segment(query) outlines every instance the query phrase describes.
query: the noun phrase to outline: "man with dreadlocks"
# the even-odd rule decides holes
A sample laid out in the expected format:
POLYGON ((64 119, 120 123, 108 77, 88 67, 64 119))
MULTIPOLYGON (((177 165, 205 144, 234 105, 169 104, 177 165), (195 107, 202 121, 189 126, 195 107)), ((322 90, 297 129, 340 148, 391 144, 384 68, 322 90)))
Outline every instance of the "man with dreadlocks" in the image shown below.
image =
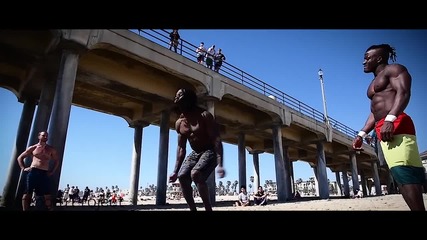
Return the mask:
POLYGON ((425 211, 425 206, 423 200, 423 185, 425 181, 424 169, 420 157, 416 137, 414 124, 411 118, 404 111, 409 102, 411 93, 411 83, 412 79, 406 67, 398 63, 388 64, 388 58, 395 63, 396 57, 396 53, 394 48, 387 44, 373 45, 366 50, 363 63, 365 73, 373 73, 374 77, 367 90, 367 95, 371 102, 371 112, 366 121, 364 126, 353 141, 353 148, 357 150, 361 148, 363 139, 367 137, 370 131, 375 130, 383 154, 386 162, 394 179, 398 183, 399 190, 411 211, 425 211))
POLYGON ((190 89, 181 88, 177 92, 174 101, 179 110, 179 117, 175 124, 175 128, 178 135, 177 156, 173 173, 169 176, 169 182, 174 183, 178 178, 180 183, 183 195, 191 211, 197 211, 193 195, 193 189, 191 184, 194 180, 206 211, 212 211, 208 188, 206 181, 217 166, 218 177, 222 178, 226 175, 223 166, 223 148, 217 124, 213 115, 209 112, 201 108, 197 104, 197 95, 190 89), (187 139, 193 151, 185 159, 186 151, 187 139))

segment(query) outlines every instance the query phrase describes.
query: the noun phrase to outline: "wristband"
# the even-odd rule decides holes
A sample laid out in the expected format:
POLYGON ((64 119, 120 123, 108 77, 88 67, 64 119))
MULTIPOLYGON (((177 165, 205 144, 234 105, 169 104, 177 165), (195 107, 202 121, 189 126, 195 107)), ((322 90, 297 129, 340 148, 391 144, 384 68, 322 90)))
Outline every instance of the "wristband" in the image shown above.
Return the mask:
POLYGON ((393 122, 397 119, 397 117, 393 115, 389 114, 390 115, 387 115, 384 121, 393 122))
POLYGON ((363 139, 367 137, 369 135, 367 133, 363 131, 358 131, 360 132, 356 135, 362 137, 363 139))

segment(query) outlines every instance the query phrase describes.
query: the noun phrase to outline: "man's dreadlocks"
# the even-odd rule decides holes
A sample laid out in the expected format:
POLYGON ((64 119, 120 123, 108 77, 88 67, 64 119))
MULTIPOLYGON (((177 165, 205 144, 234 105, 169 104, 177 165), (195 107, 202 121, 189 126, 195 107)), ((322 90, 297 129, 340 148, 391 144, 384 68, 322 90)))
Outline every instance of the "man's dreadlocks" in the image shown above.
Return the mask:
POLYGON ((380 49, 382 50, 380 53, 384 60, 385 58, 385 60, 389 59, 393 62, 397 61, 396 60, 397 55, 396 54, 395 48, 391 46, 388 44, 382 44, 378 45, 373 45, 368 48, 367 51, 374 49, 380 49))

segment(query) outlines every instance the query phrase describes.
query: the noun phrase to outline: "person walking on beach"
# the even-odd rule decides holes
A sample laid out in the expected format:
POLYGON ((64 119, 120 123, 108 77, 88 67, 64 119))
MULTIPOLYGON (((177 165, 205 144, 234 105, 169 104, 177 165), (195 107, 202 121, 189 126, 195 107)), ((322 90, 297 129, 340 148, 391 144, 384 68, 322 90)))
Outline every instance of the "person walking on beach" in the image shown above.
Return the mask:
POLYGON ((18 163, 22 171, 27 172, 26 187, 22 199, 22 205, 23 211, 29 210, 32 195, 34 191, 36 196, 44 196, 44 202, 48 210, 52 210, 52 200, 50 190, 50 176, 55 172, 59 165, 58 155, 56 149, 52 146, 47 144, 48 137, 48 133, 44 131, 38 133, 39 142, 36 144, 29 147, 22 153, 17 158, 18 163), (32 161, 29 167, 25 167, 24 159, 29 156, 32 156, 32 161), (49 169, 50 159, 54 162, 52 169, 49 169))
POLYGON ((175 128, 177 132, 178 136, 177 154, 175 166, 173 172, 169 178, 169 182, 174 183, 178 178, 183 195, 191 211, 197 211, 196 205, 193 196, 193 189, 191 184, 194 180, 206 211, 212 211, 207 183, 206 180, 217 167, 218 178, 222 178, 226 175, 223 166, 223 147, 216 121, 213 115, 209 112, 197 106, 197 96, 195 92, 189 89, 182 88, 177 91, 174 101, 178 108, 179 116, 175 124, 175 128), (193 150, 185 159, 187 140, 193 150))
POLYGON ((363 64, 365 73, 373 73, 374 77, 367 90, 367 95, 371 102, 371 111, 366 121, 364 126, 353 140, 353 148, 356 150, 361 150, 363 139, 367 137, 370 131, 375 130, 380 145, 378 153, 381 151, 394 180, 398 183, 399 190, 410 210, 415 211, 425 211, 425 207, 423 199, 423 185, 425 181, 425 172, 419 153, 414 124, 410 116, 404 112, 409 102, 411 93, 411 84, 412 78, 406 67, 398 63, 388 64, 388 58, 395 62, 396 58, 395 49, 388 44, 383 44, 379 45, 372 45, 365 52, 363 64))

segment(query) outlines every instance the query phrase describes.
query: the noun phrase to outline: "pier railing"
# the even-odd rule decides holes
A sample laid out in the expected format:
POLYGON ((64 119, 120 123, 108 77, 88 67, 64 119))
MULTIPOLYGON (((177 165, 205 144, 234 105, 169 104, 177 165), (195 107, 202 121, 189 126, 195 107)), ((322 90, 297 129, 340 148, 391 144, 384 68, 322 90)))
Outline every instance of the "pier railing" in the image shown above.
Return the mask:
MULTIPOLYGON (((325 117, 323 113, 313 108, 276 88, 261 80, 225 61, 220 68, 219 73, 236 82, 248 87, 269 97, 292 109, 301 114, 321 123, 325 123, 325 117)), ((169 48, 169 32, 162 29, 139 29, 135 30, 129 30, 164 47, 169 48)), ((178 45, 177 53, 191 60, 196 62, 197 55, 195 49, 199 47, 181 38, 178 45)), ((328 117, 331 128, 343 133, 353 138, 358 132, 333 118, 329 115, 328 117)))

